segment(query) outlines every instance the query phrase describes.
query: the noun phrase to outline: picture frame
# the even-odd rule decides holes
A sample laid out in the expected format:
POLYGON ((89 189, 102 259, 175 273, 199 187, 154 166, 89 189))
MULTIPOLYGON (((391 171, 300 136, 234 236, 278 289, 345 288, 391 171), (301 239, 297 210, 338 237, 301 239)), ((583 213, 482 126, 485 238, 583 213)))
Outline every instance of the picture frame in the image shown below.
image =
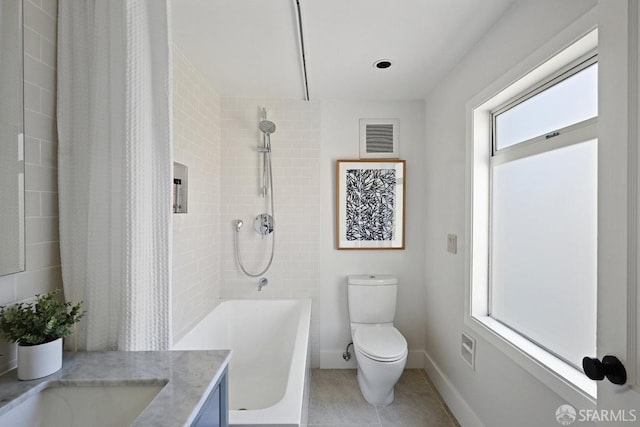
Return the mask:
POLYGON ((406 161, 397 159, 361 159, 357 160, 336 160, 336 247, 340 250, 356 249, 363 250, 403 250, 405 246, 405 210, 406 188, 406 161))
POLYGON ((370 158, 378 158, 391 159, 399 158, 399 119, 359 119, 360 136, 359 141, 359 156, 361 159, 370 158))

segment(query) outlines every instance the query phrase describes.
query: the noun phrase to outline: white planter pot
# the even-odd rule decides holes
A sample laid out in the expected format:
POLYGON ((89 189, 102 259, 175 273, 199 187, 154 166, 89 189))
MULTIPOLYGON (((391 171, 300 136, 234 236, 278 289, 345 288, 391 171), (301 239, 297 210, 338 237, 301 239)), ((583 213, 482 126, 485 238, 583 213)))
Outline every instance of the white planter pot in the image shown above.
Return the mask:
POLYGON ((61 369, 62 365, 62 337, 57 340, 43 344, 31 346, 26 346, 18 345, 18 362, 17 377, 21 380, 32 380, 50 375, 61 369))

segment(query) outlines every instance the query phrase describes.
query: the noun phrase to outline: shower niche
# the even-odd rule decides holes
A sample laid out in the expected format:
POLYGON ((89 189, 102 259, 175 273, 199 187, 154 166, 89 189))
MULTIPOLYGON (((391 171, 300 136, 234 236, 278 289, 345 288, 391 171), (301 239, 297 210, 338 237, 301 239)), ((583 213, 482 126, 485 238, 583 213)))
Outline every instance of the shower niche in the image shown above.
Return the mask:
POLYGON ((173 167, 173 213, 187 213, 188 199, 188 170, 187 166, 176 162, 174 162, 173 167))

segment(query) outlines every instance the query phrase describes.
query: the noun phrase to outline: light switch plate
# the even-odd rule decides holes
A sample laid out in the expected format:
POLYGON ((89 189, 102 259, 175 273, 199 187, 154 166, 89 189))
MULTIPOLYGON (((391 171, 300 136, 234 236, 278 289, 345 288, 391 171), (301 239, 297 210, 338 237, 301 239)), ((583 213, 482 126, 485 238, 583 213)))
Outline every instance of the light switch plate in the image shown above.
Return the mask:
POLYGON ((449 253, 456 254, 457 252, 457 235, 452 234, 448 234, 447 237, 447 250, 449 253))

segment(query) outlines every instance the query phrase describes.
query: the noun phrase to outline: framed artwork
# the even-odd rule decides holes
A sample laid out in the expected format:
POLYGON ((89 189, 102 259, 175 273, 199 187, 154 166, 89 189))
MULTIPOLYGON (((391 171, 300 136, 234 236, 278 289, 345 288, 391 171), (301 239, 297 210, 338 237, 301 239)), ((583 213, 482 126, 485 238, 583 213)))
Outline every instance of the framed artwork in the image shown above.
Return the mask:
POLYGON ((338 249, 358 249, 383 250, 404 249, 405 233, 404 221, 405 216, 406 170, 406 160, 382 159, 371 159, 369 160, 337 160, 336 167, 337 199, 336 232, 338 249))
POLYGON ((399 119, 360 119, 360 158, 384 158, 386 159, 399 157, 399 119))

